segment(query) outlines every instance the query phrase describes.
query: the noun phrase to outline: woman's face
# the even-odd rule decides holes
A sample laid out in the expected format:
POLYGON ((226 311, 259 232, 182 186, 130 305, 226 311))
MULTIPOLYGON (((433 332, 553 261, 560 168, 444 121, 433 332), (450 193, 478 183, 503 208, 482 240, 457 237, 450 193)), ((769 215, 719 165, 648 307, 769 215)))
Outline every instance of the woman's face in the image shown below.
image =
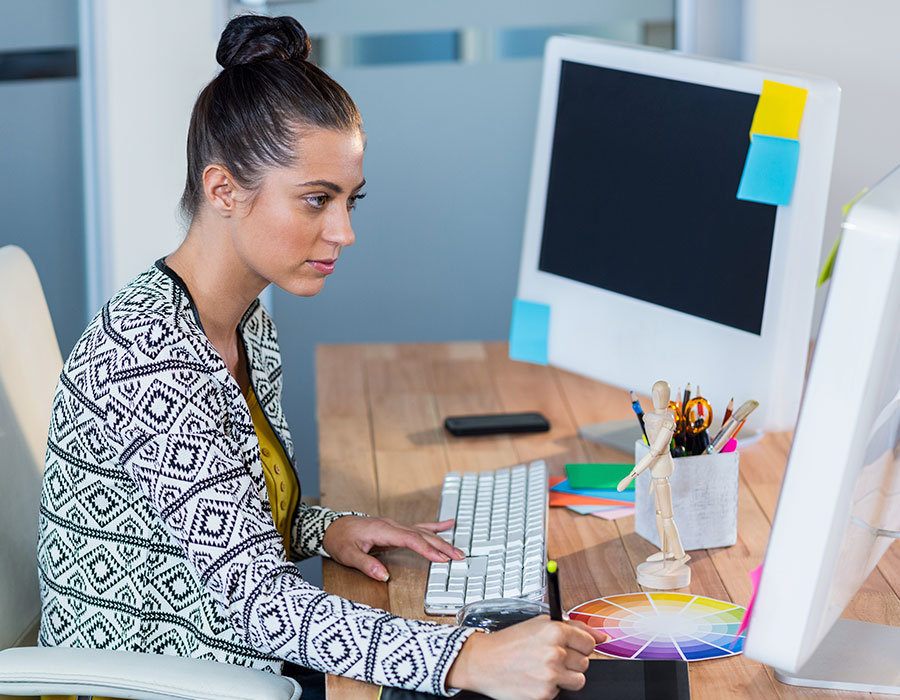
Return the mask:
POLYGON ((353 244, 355 237, 351 224, 352 211, 364 185, 363 166, 364 141, 362 133, 315 129, 307 129, 298 134, 295 163, 291 166, 269 168, 260 187, 254 194, 240 198, 230 224, 235 251, 245 264, 260 277, 294 295, 313 296, 322 290, 326 277, 336 269, 336 262, 343 248, 353 244))

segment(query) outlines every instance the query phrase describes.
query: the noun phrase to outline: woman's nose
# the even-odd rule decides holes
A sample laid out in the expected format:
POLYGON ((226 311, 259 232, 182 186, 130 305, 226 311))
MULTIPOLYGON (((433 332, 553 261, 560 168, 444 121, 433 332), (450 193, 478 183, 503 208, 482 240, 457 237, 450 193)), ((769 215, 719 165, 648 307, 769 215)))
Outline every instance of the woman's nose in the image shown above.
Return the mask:
POLYGON ((342 247, 346 247, 352 245, 355 240, 355 234, 352 227, 350 211, 349 210, 342 214, 338 214, 332 222, 324 237, 330 242, 336 243, 342 247))

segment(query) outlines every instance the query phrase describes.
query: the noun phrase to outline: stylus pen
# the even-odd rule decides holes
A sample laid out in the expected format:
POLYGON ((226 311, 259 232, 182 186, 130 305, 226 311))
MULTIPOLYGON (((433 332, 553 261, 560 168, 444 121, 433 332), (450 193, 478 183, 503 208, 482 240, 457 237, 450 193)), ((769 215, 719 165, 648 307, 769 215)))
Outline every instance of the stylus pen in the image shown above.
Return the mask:
POLYGON ((558 578, 558 568, 557 563, 553 560, 549 560, 547 564, 548 580, 548 601, 551 620, 558 621, 563 621, 561 606, 561 602, 558 578))
POLYGON ((644 413, 638 399, 632 390, 630 394, 633 409, 639 421, 644 438, 645 444, 649 445, 649 439, 646 432, 645 423, 643 417, 644 413))
POLYGON ((749 414, 758 407, 759 402, 754 400, 748 400, 741 405, 733 414, 729 420, 712 441, 705 451, 708 454, 718 453, 737 432, 749 414))

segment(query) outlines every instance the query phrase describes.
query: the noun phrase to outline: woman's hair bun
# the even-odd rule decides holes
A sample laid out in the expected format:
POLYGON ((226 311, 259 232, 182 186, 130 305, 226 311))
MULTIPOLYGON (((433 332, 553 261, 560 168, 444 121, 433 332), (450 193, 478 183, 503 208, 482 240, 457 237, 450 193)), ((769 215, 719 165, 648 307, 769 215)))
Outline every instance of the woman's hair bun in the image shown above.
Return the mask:
POLYGON ((271 60, 304 61, 310 53, 310 40, 303 26, 291 16, 271 17, 256 15, 242 15, 232 19, 222 33, 216 53, 216 60, 224 68, 261 61, 271 60))

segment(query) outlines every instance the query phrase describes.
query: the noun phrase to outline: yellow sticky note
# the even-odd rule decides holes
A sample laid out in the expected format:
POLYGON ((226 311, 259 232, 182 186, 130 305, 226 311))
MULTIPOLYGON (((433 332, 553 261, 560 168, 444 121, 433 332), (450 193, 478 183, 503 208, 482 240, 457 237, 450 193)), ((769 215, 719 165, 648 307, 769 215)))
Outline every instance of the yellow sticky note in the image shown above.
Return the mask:
POLYGON ((799 139, 799 130, 809 90, 773 81, 763 80, 763 87, 751 125, 751 134, 758 134, 793 139, 799 139))

